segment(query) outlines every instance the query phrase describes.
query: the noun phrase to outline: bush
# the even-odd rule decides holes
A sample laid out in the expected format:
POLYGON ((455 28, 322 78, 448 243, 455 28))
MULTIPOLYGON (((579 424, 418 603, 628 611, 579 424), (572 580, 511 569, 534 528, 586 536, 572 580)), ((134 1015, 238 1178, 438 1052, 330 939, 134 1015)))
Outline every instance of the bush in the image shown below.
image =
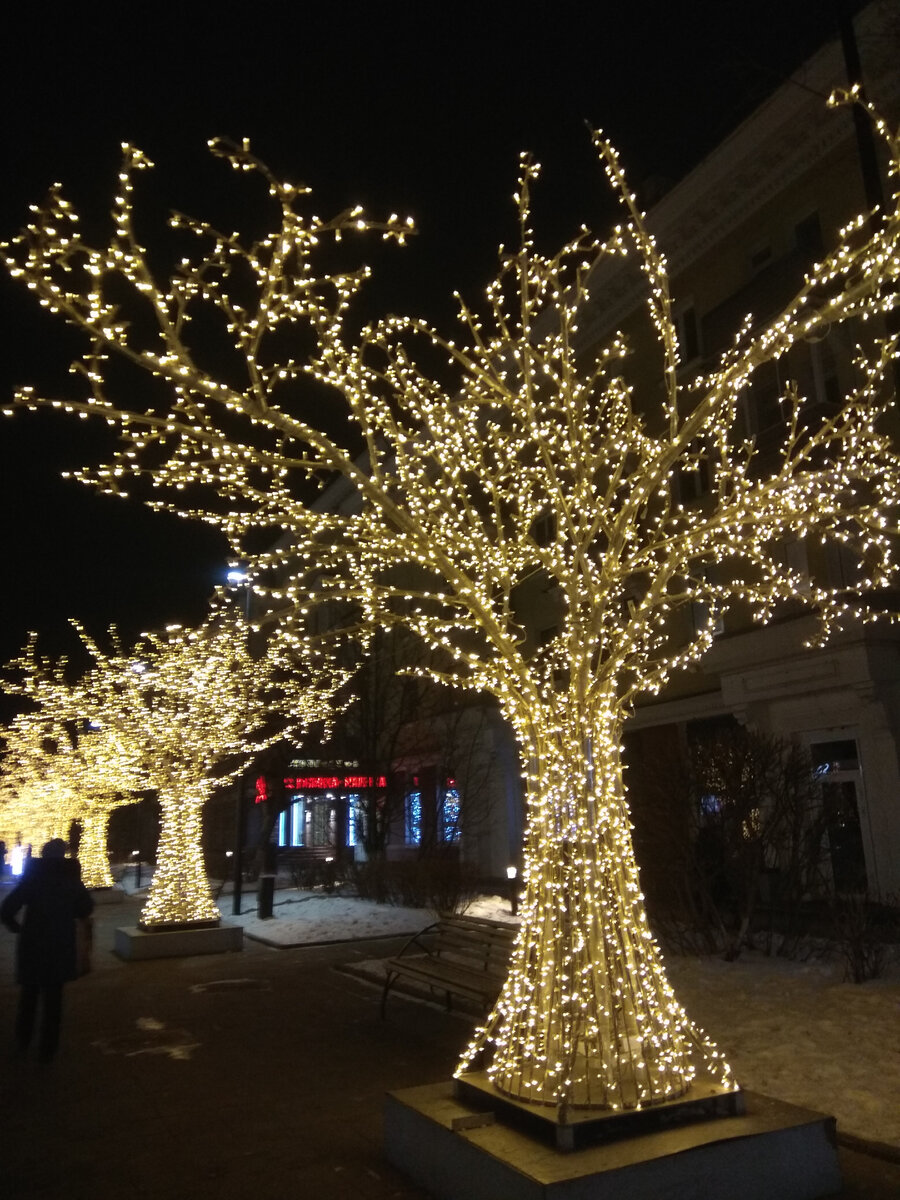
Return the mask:
POLYGON ((460 862, 457 855, 437 852, 413 859, 398 860, 374 859, 352 865, 349 874, 361 898, 403 907, 426 908, 439 913, 463 913, 478 893, 478 877, 470 865, 460 862))
POLYGON ((672 742, 665 753, 646 754, 631 767, 629 777, 636 848, 650 919, 662 940, 681 952, 718 952, 733 960, 745 945, 791 957, 805 952, 809 931, 810 899, 825 894, 827 819, 807 751, 794 742, 750 731, 736 724, 722 726, 683 745, 672 742))
POLYGON ((836 896, 833 900, 834 933, 837 948, 845 963, 845 978, 855 983, 862 983, 882 976, 887 962, 889 943, 900 941, 900 910, 896 898, 885 902, 870 898, 866 893, 836 896))

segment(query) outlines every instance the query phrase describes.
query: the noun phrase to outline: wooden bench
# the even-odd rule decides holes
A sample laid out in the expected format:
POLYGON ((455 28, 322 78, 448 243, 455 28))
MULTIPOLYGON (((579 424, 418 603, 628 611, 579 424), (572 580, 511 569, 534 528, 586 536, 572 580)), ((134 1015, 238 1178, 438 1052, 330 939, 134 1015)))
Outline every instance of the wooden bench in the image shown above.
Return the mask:
POLYGON ((442 917, 411 938, 397 956, 385 961, 386 976, 381 1001, 381 1015, 384 1019, 388 993, 396 980, 404 978, 444 993, 448 1011, 451 1007, 451 995, 477 1001, 485 1010, 496 998, 506 977, 511 949, 518 929, 517 925, 480 918, 454 915, 442 917))

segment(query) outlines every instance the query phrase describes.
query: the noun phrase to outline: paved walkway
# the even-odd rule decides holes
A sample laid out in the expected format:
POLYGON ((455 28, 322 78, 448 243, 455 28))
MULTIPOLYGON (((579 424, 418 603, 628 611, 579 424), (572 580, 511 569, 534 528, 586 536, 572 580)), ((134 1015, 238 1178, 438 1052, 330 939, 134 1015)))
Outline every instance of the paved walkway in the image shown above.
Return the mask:
MULTIPOLYGON (((51 1066, 13 1060, 8 1050, 17 989, 11 984, 14 937, 0 929, 0 1194, 3 1200, 247 1200, 287 1197, 315 1200, 427 1200, 382 1159, 381 1114, 384 1091, 448 1078, 469 1030, 465 1023, 435 1007, 394 996, 385 1021, 379 1020, 377 991, 334 968, 387 954, 395 944, 381 940, 279 951, 248 940, 240 954, 125 964, 111 953, 114 927, 136 922, 138 901, 97 908, 94 972, 66 989, 62 1051, 51 1066)), ((900 1194, 900 1166, 842 1150, 847 1200, 895 1200, 900 1194)))

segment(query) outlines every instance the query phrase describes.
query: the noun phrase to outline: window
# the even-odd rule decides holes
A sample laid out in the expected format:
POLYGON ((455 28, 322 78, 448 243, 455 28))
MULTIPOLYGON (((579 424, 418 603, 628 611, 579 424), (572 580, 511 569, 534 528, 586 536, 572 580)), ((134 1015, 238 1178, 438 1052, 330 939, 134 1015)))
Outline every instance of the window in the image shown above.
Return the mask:
POLYGON ((842 543, 829 541, 826 547, 826 567, 828 582, 833 587, 841 589, 847 589, 855 587, 859 578, 859 560, 850 548, 842 543))
POLYGON ((753 381, 748 393, 747 417, 748 433, 757 437, 766 434, 777 437, 784 430, 785 422, 784 393, 784 382, 778 362, 769 362, 761 365, 754 374, 753 381))
POLYGON ((801 538, 794 538, 784 542, 784 560, 788 569, 798 580, 798 587, 801 592, 806 593, 810 590, 810 577, 806 541, 801 538))
POLYGON ((684 504, 700 499, 711 490, 711 474, 709 462, 703 444, 698 441, 691 445, 676 468, 676 489, 679 500, 684 504))
MULTIPOLYGON (((710 605, 703 599, 691 601, 691 612, 693 624, 694 634, 698 635, 709 627, 710 615, 710 605)), ((711 583, 711 575, 710 568, 706 565, 700 564, 692 567, 691 574, 694 579, 711 583)), ((724 621, 722 616, 719 612, 716 616, 712 626, 712 633, 715 638, 724 634, 724 621)))
POLYGON ((416 845, 421 844, 422 834, 422 795, 420 791, 407 793, 405 801, 405 840, 407 844, 416 845))
POLYGON ((441 842, 454 842, 459 841, 461 836, 460 815, 460 794, 456 786, 448 786, 443 793, 440 816, 439 828, 441 842))
POLYGON ((762 244, 755 248, 750 254, 749 259, 750 267, 753 272, 757 272, 767 265, 772 260, 773 252, 770 244, 762 244))
POLYGON ((794 234, 795 248, 806 257, 818 257, 823 253, 824 243, 818 211, 813 211, 795 225, 794 234))
POLYGON ((536 545, 543 548, 551 545, 556 536, 556 519, 553 513, 548 510, 539 515, 531 525, 531 536, 536 545))
POLYGON ((303 798, 298 798, 283 812, 278 817, 278 846, 283 847, 297 847, 305 845, 306 806, 303 798))
POLYGON ((347 847, 354 847, 363 839, 365 815, 361 807, 359 794, 353 793, 348 795, 347 800, 348 823, 347 832, 347 847))
POLYGON ((860 814, 863 797, 861 765, 856 739, 846 738, 811 743, 810 752, 815 776, 820 781, 823 810, 826 822, 826 835, 835 891, 840 893, 866 891, 868 880, 860 814))
POLYGON ((696 310, 693 304, 689 304, 675 311, 674 318, 678 347, 682 367, 700 357, 700 330, 696 310))

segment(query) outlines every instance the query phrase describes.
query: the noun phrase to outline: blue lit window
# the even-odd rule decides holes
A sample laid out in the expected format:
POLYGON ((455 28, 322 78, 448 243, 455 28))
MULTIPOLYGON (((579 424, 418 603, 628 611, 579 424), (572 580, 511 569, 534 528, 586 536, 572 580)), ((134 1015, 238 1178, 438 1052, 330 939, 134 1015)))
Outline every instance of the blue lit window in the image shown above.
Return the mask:
POLYGON ((355 793, 348 795, 348 814, 347 847, 355 847, 363 835, 363 827, 364 815, 360 805, 360 795, 355 793))
POLYGON ((420 844, 422 833, 422 820, 421 791, 407 793, 405 804, 405 839, 408 844, 420 844))
POLYGON ((460 793, 456 787, 449 787, 444 791, 440 816, 440 832, 441 840, 445 842, 454 842, 460 840, 461 833, 460 822, 460 793))
POLYGON ((701 797, 700 804, 702 814, 706 816, 711 816, 720 813, 723 807, 721 798, 713 794, 708 794, 701 797))
POLYGON ((290 845, 296 847, 305 845, 304 831, 305 827, 305 804, 302 799, 298 799, 292 805, 289 811, 290 815, 290 845))
POLYGON ((279 814, 277 828, 277 838, 279 847, 304 846, 304 816, 305 804, 302 798, 298 798, 285 810, 279 814))

